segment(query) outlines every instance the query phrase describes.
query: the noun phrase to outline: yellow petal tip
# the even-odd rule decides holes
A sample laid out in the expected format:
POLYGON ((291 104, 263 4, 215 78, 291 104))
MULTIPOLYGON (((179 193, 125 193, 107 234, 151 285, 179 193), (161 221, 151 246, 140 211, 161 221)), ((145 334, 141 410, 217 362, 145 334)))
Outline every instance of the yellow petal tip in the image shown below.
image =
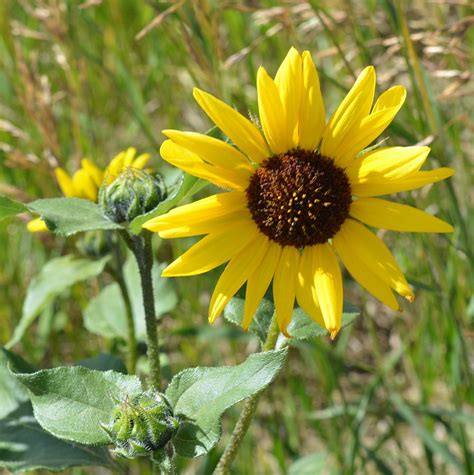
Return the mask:
POLYGON ((339 330, 337 330, 333 329, 335 330, 330 330, 330 337, 331 341, 334 341, 336 337, 339 332, 339 330))
POLYGON ((172 135, 174 131, 175 130, 169 129, 164 129, 160 131, 162 132, 161 133, 167 137, 168 138, 170 138, 169 135, 172 135))
POLYGON ((205 92, 200 89, 196 87, 193 87, 192 93, 194 98, 197 100, 198 100, 198 97, 202 95, 205 92))
POLYGON ((174 277, 174 275, 172 271, 171 265, 162 270, 161 277, 174 277))
POLYGON ((213 313, 208 316, 208 320, 210 324, 214 324, 214 323, 218 317, 220 315, 213 313))

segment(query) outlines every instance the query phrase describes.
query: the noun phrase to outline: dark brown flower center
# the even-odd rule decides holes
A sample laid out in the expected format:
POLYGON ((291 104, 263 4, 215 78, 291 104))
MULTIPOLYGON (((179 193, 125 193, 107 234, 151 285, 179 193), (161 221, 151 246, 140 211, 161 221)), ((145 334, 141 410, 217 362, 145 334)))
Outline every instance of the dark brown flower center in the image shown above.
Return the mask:
POLYGON ((332 159, 322 156, 318 152, 295 149, 282 154, 273 156, 264 161, 258 170, 252 175, 247 191, 248 207, 255 222, 261 232, 282 246, 290 246, 301 247, 324 243, 336 234, 348 215, 351 202, 351 190, 349 181, 343 169, 336 166, 332 159))

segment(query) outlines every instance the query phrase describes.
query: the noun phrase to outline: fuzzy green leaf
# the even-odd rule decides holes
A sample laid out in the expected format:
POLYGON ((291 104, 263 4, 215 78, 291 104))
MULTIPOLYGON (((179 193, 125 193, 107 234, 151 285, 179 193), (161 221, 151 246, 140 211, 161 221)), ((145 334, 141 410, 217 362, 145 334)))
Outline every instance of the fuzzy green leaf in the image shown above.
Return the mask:
POLYGON ((64 441, 57 438, 42 429, 34 417, 30 402, 23 402, 17 409, 6 417, 0 420, 0 466, 14 473, 43 469, 51 471, 60 471, 72 466, 99 465, 108 465, 111 461, 106 449, 90 447, 64 441))
POLYGON ((22 316, 7 347, 9 348, 19 342, 28 328, 41 311, 59 295, 74 284, 98 275, 102 272, 107 261, 108 257, 96 261, 85 259, 78 259, 71 256, 64 256, 50 260, 40 271, 40 272, 31 282, 28 288, 26 297, 23 306, 22 316))
POLYGON ((27 205, 30 211, 40 215, 44 220, 51 231, 58 235, 69 236, 81 232, 96 230, 104 230, 121 229, 120 225, 113 222, 104 216, 99 206, 88 200, 76 198, 51 198, 37 200, 27 205))
POLYGON ((234 367, 222 367, 194 368, 186 369, 174 377, 166 391, 166 395, 173 407, 175 416, 183 417, 178 433, 173 440, 178 455, 192 458, 205 454, 215 446, 221 435, 220 419, 225 410, 237 403, 261 391, 272 382, 284 364, 287 353, 286 349, 254 354, 241 364, 234 367))
POLYGON ((28 388, 36 419, 43 428, 57 437, 87 445, 103 445, 109 443, 108 435, 100 428, 100 423, 108 423, 117 400, 122 400, 128 396, 133 396, 141 391, 141 384, 138 378, 134 376, 128 376, 111 371, 98 371, 79 366, 74 367, 60 367, 28 374, 14 373, 15 377, 28 388))
MULTIPOLYGON (((257 335, 261 342, 265 342, 266 337, 271 320, 274 313, 274 305, 270 300, 263 298, 257 309, 255 316, 250 324, 249 331, 257 335)), ((245 299, 234 296, 226 306, 223 313, 225 319, 234 324, 240 327, 244 315, 245 299)))
POLYGON ((15 216, 20 213, 27 211, 27 209, 25 205, 10 198, 2 195, 0 195, 0 221, 6 218, 10 217, 15 216))

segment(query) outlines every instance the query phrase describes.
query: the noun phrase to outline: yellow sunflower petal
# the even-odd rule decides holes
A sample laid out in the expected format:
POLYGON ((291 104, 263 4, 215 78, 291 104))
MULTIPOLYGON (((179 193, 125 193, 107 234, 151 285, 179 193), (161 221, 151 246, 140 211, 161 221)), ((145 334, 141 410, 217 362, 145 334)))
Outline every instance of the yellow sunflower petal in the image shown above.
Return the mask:
POLYGON ((228 225, 228 228, 218 233, 211 234, 203 238, 162 271, 162 275, 166 277, 179 276, 186 276, 204 273, 222 264, 231 259, 249 242, 256 237, 259 233, 258 229, 253 222, 248 222, 228 225))
POLYGON ((48 231, 48 229, 45 222, 40 218, 37 218, 33 219, 27 223, 27 230, 32 233, 43 232, 48 231))
POLYGON ((396 261, 393 255, 383 242, 363 225, 351 219, 347 219, 339 231, 344 237, 346 244, 350 241, 352 251, 360 260, 364 262, 371 272, 378 276, 384 282, 409 301, 413 301, 414 295, 396 261))
POLYGON ((61 168, 56 168, 54 171, 58 184, 61 190, 65 197, 78 197, 78 192, 75 187, 72 178, 61 168))
POLYGON ((219 167, 231 169, 243 169, 253 173, 253 168, 245 155, 240 152, 234 147, 224 141, 202 134, 190 132, 182 132, 174 130, 163 130, 162 133, 174 142, 190 151, 198 156, 204 161, 219 167))
POLYGON ((352 203, 350 211, 351 216, 368 225, 380 228, 408 232, 433 232, 442 233, 453 232, 453 227, 449 224, 425 212, 409 206, 388 201, 376 198, 361 198, 352 203))
POLYGON ((337 164, 339 148, 347 141, 352 141, 360 123, 369 113, 372 106, 375 88, 375 71, 372 65, 362 71, 353 86, 332 116, 323 134, 321 146, 321 154, 335 159, 337 164))
POLYGON ((351 140, 347 140, 342 144, 338 151, 338 166, 345 167, 362 150, 373 142, 389 125, 404 103, 406 96, 406 89, 402 86, 395 86, 384 92, 378 99, 371 113, 360 122, 358 130, 351 133, 351 140))
POLYGON ((206 164, 198 156, 186 149, 176 144, 170 140, 166 140, 161 146, 160 151, 162 158, 168 162, 194 176, 208 180, 218 186, 225 188, 229 188, 239 190, 245 190, 248 185, 249 179, 251 175, 249 171, 245 170, 231 170, 206 164))
POLYGON ((74 187, 78 194, 77 196, 81 198, 87 199, 96 203, 97 199, 98 187, 96 186, 91 176, 83 169, 78 169, 74 174, 72 178, 73 183, 74 187))
POLYGON ((274 275, 276 267, 280 257, 282 248, 277 244, 269 240, 267 250, 261 262, 250 276, 247 283, 244 313, 244 317, 242 323, 243 328, 247 331, 251 323, 259 305, 267 290, 274 275))
POLYGON ((173 226, 198 224, 206 220, 213 220, 218 219, 242 210, 247 211, 247 202, 245 193, 241 192, 227 192, 210 196, 192 203, 178 207, 165 214, 149 220, 143 224, 143 228, 156 232, 164 231, 173 226))
POLYGON ((148 153, 144 153, 139 156, 133 160, 132 167, 136 169, 142 169, 146 166, 152 156, 148 153))
POLYGON ((326 120, 324 103, 321 92, 319 78, 316 68, 308 51, 302 52, 303 68, 303 81, 300 105, 299 120, 299 144, 301 148, 308 150, 312 150, 316 148, 320 141, 322 133, 326 124, 326 120))
MULTIPOLYGON (((379 182, 382 180, 390 180, 404 178, 417 172, 421 167, 425 161, 430 151, 430 147, 420 146, 412 146, 410 147, 389 147, 383 148, 370 152, 355 160, 346 168, 346 173, 351 183, 351 186, 368 184, 372 181, 379 182)), ((362 187, 358 186, 358 190, 362 187)), ((353 189, 353 194, 356 194, 353 189)))
POLYGON ((209 320, 212 324, 223 310, 225 306, 240 288, 248 279, 255 269, 261 262, 269 246, 268 238, 262 234, 259 234, 236 255, 230 261, 221 275, 217 283, 210 301, 209 310, 209 320))
POLYGON ((105 172, 106 178, 110 178, 109 177, 113 179, 117 177, 121 172, 124 166, 124 161, 126 153, 127 152, 123 151, 118 154, 112 159, 107 167, 105 172))
POLYGON ((131 166, 133 162, 136 155, 136 150, 134 147, 130 147, 125 151, 123 159, 123 164, 122 168, 126 168, 131 166))
POLYGON ((296 298, 299 305, 313 320, 324 328, 325 324, 319 304, 314 278, 313 254, 314 246, 304 248, 300 261, 300 265, 298 275, 298 279, 296 291, 296 298))
POLYGON ((291 148, 296 147, 299 141, 298 121, 302 83, 302 58, 298 51, 292 46, 278 70, 274 81, 278 89, 286 121, 286 128, 289 132, 291 136, 291 148))
POLYGON ((210 118, 231 140, 241 150, 250 158, 259 164, 261 162, 270 155, 267 145, 259 129, 250 121, 234 109, 211 95, 194 87, 193 94, 195 99, 210 118))
POLYGON ((276 267, 273 282, 273 293, 276 317, 280 331, 287 336, 287 327, 291 320, 296 292, 300 255, 299 250, 292 246, 287 246, 282 249, 280 258, 276 267))
POLYGON ((264 133, 270 148, 273 153, 277 154, 285 152, 293 147, 293 131, 286 122, 284 110, 279 91, 275 83, 264 68, 260 67, 257 74, 257 81, 258 103, 260 119, 264 133))
POLYGON ((88 173, 97 188, 98 188, 102 185, 104 174, 102 170, 89 159, 82 159, 81 164, 82 168, 88 173))
POLYGON ((405 191, 412 190, 446 179, 454 174, 455 170, 445 167, 429 171, 421 171, 403 178, 392 180, 374 177, 369 181, 359 184, 351 184, 352 193, 360 197, 364 197, 377 196, 405 191))
POLYGON ((179 223, 181 224, 165 223, 161 224, 162 230, 158 231, 160 237, 168 239, 173 238, 194 236, 219 232, 226 229, 233 224, 238 224, 248 222, 253 222, 249 212, 247 209, 239 209, 239 210, 229 213, 224 216, 207 218, 197 223, 179 223))
POLYGON ((318 295, 319 304, 326 328, 330 333, 331 339, 334 339, 341 327, 342 319, 343 297, 343 292, 342 279, 339 264, 330 244, 320 244, 313 247, 313 265, 314 279, 318 295))
POLYGON ((333 246, 348 271, 357 282, 378 299, 394 310, 398 310, 399 306, 397 301, 390 288, 387 284, 371 271, 364 261, 359 258, 352 246, 349 233, 343 232, 338 232, 333 239, 333 246))

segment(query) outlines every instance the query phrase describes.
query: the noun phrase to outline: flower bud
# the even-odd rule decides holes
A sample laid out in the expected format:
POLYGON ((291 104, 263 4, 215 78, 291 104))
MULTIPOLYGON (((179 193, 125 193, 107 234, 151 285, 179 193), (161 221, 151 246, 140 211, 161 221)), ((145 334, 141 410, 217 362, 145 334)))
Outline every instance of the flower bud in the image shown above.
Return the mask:
POLYGON ((96 230, 94 231, 89 231, 80 236, 76 244, 76 246, 80 253, 86 257, 97 258, 103 257, 109 253, 113 246, 114 234, 108 231, 96 230))
POLYGON ((160 175, 153 175, 141 170, 135 169, 129 167, 110 184, 104 184, 101 188, 99 194, 99 203, 106 215, 113 221, 119 223, 130 222, 136 217, 146 213, 154 209, 166 196, 166 188, 163 180, 160 175))
POLYGON ((140 394, 131 399, 126 399, 117 405, 113 413, 111 422, 107 425, 102 423, 102 428, 106 431, 115 447, 112 452, 126 458, 133 458, 143 456, 150 456, 158 450, 164 448, 176 433, 179 427, 179 420, 173 416, 172 408, 163 394, 151 390, 140 394))

